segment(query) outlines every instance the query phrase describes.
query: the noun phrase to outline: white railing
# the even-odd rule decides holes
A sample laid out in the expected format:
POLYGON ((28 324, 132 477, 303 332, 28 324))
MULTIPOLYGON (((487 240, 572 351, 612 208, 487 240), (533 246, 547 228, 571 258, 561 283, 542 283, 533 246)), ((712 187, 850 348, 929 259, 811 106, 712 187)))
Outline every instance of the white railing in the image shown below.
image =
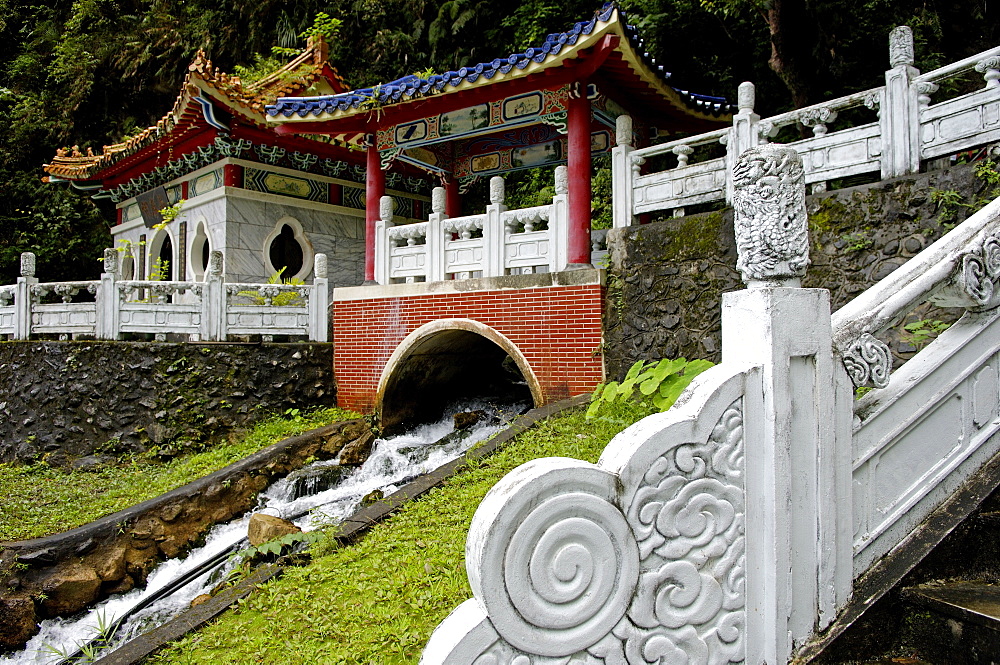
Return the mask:
POLYGON ((0 286, 0 335, 22 340, 41 335, 57 335, 63 339, 84 337, 117 341, 130 334, 152 334, 156 340, 165 340, 168 334, 182 335, 193 341, 226 341, 230 335, 258 335, 266 342, 278 335, 307 337, 310 341, 329 341, 328 285, 326 255, 315 255, 314 282, 310 285, 224 283, 222 252, 213 252, 204 282, 119 280, 118 255, 115 250, 106 250, 104 260, 105 271, 97 281, 40 283, 34 275, 34 254, 22 254, 20 277, 16 285, 0 286), (95 297, 91 302, 72 302, 82 290, 95 297), (60 297, 63 302, 47 303, 41 300, 53 294, 60 297))
MULTIPOLYGON (((429 221, 397 226, 393 224, 392 197, 383 197, 380 208, 380 219, 376 224, 376 282, 383 284, 489 277, 563 270, 567 264, 568 213, 565 167, 556 168, 556 192, 551 205, 509 211, 504 204, 504 181, 498 176, 490 180, 490 202, 484 214, 447 218, 444 211, 445 189, 436 187, 432 194, 432 212, 429 221)), ((596 241, 593 259, 597 260, 606 254, 600 236, 596 241)))
POLYGON ((867 173, 878 174, 884 179, 919 172, 921 161, 947 157, 968 149, 1000 143, 1000 46, 922 75, 914 66, 912 32, 905 26, 895 29, 890 37, 890 69, 885 73, 886 85, 764 119, 754 113, 755 93, 752 83, 742 83, 738 91, 738 109, 732 127, 637 150, 631 146, 632 128, 629 116, 620 116, 616 135, 618 143, 613 152, 614 227, 630 226, 638 215, 660 210, 672 210, 674 216, 683 216, 686 207, 732 198, 731 167, 736 157, 748 148, 769 142, 783 126, 800 125, 812 129, 813 136, 786 144, 797 149, 803 160, 807 182, 814 191, 824 191, 831 180, 867 173), (985 88, 932 104, 932 95, 939 90, 938 82, 973 70, 983 75, 985 88), (844 111, 865 106, 871 114, 872 122, 837 130, 830 127, 844 111), (651 158, 669 155, 676 159, 675 167, 645 174, 643 168, 651 158), (722 144, 726 155, 697 162, 690 161, 697 148, 722 144))
MULTIPOLYGON (((767 209, 746 223, 754 208, 778 207, 804 197, 777 191, 779 201, 762 203, 743 163, 735 199, 739 265, 749 288, 723 295, 723 363, 697 377, 671 410, 642 420, 612 439, 596 465, 562 458, 537 459, 512 471, 487 494, 472 520, 465 552, 473 598, 459 606, 434 632, 421 658, 422 665, 533 662, 537 656, 585 662, 785 663, 815 646, 848 603, 867 608, 871 596, 851 598, 856 582, 888 555, 910 560, 908 536, 1000 450, 1000 200, 996 200, 832 316, 828 290, 798 288, 808 257, 805 210, 787 219, 795 226, 769 246, 761 237, 774 239, 767 209), (893 373, 890 349, 877 337, 925 301, 968 308, 963 317, 893 373), (855 402, 856 387, 872 389, 855 402)), ((786 160, 793 151, 766 148, 786 160)), ((775 175, 766 164, 757 179, 775 175)), ((908 571, 901 563, 895 580, 908 571)))

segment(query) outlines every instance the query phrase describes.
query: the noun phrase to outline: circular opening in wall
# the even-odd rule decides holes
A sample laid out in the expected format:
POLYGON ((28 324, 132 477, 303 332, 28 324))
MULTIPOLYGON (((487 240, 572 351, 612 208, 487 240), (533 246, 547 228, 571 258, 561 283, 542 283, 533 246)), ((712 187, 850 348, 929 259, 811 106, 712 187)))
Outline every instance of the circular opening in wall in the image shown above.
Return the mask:
POLYGON ((443 415, 447 406, 459 400, 481 400, 501 405, 518 403, 533 405, 534 400, 528 383, 512 357, 493 341, 475 332, 461 329, 444 329, 418 340, 390 367, 380 400, 381 424, 384 432, 391 434, 413 424, 435 421, 443 415))
POLYGON ((283 224, 279 233, 272 241, 269 248, 269 261, 276 271, 281 271, 283 267, 282 277, 287 278, 297 275, 303 269, 304 252, 303 247, 295 236, 295 231, 289 224, 283 224))

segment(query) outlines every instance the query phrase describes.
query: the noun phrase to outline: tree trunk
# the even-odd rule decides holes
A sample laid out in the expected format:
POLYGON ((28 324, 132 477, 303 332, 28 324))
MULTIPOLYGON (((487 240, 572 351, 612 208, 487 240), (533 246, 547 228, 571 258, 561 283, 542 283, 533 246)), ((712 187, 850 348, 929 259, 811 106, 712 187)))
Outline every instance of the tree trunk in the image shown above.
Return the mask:
POLYGON ((808 15, 804 0, 770 0, 765 7, 764 14, 770 31, 772 51, 768 64, 789 90, 794 108, 801 108, 809 104, 811 88, 810 76, 818 76, 823 74, 814 67, 813 46, 816 32, 813 17, 808 15))

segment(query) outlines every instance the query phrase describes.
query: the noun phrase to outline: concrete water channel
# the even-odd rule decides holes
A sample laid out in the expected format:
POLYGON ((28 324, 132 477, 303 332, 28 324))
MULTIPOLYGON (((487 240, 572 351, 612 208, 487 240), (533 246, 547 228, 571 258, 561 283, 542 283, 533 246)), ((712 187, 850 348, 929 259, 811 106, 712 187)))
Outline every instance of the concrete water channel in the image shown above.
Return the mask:
POLYGON ((162 562, 149 576, 145 587, 109 598, 72 617, 47 619, 22 651, 0 657, 0 665, 53 665, 57 663, 105 661, 133 662, 123 657, 131 641, 189 610, 193 599, 214 589, 240 562, 240 551, 248 547, 247 528, 252 513, 263 512, 290 520, 306 532, 328 525, 350 523, 352 516, 378 506, 362 506, 364 497, 385 495, 385 513, 403 500, 394 500, 393 494, 405 486, 410 497, 418 495, 415 485, 431 487, 427 475, 440 477, 455 469, 469 447, 500 432, 490 443, 477 448, 477 456, 488 453, 536 420, 553 412, 553 408, 535 409, 518 418, 530 405, 523 403, 496 404, 479 401, 457 403, 447 410, 449 415, 433 423, 414 426, 402 434, 378 440, 366 462, 353 469, 338 466, 337 460, 318 461, 271 484, 259 497, 258 506, 244 516, 214 527, 207 535, 204 544, 182 556, 162 562), (463 411, 484 411, 484 416, 468 429, 456 430, 453 414, 463 411))

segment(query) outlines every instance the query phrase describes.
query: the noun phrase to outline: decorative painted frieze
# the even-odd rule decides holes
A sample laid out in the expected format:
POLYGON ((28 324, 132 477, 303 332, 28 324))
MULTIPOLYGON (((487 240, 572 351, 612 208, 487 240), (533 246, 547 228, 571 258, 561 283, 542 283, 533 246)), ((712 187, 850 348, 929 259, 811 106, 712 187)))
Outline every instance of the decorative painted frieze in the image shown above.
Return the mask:
POLYGON ((737 268, 747 283, 795 280, 803 276, 809 263, 807 214, 805 204, 805 182, 802 160, 794 149, 766 143, 746 151, 738 159, 733 169, 735 224, 735 230, 738 254, 737 268))

